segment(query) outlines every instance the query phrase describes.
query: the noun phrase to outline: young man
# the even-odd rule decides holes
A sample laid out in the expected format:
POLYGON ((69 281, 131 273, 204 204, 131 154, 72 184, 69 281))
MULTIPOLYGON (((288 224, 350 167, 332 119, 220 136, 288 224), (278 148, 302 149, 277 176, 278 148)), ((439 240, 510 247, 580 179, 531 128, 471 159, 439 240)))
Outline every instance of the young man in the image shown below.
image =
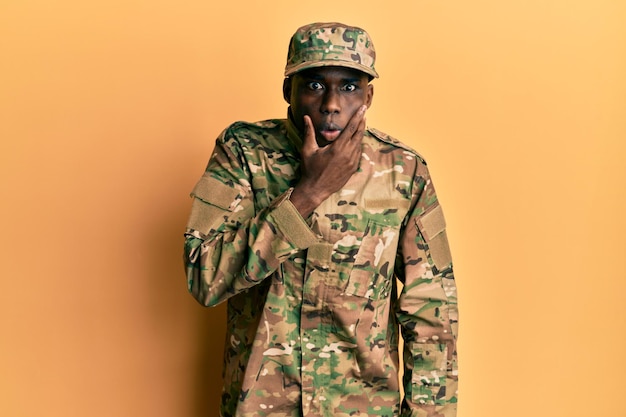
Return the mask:
POLYGON ((220 135, 207 168, 192 192, 193 206, 186 233, 185 260, 189 290, 206 307, 228 301, 228 318, 221 416, 290 416, 404 416, 451 417, 456 415, 457 390, 456 344, 457 326, 456 292, 443 215, 424 160, 414 151, 380 131, 366 127, 365 114, 374 97, 370 80, 376 77, 374 47, 366 31, 338 23, 317 23, 299 28, 290 41, 283 92, 289 106, 288 118, 252 123, 235 122, 220 135), (403 337, 403 401, 398 381, 399 365, 398 345, 400 329, 403 337))

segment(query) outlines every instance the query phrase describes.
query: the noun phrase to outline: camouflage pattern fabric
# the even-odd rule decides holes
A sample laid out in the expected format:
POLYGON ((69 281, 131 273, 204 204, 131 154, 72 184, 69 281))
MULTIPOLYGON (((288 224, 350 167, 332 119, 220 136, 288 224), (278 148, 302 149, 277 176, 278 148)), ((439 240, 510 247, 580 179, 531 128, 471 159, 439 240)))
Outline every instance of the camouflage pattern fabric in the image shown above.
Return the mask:
POLYGON ((377 78, 378 74, 374 68, 376 55, 373 43, 366 31, 358 27, 350 26, 340 23, 335 22, 331 23, 315 23, 301 27, 295 32, 290 41, 285 72, 286 77, 303 70, 323 66, 340 66, 352 68, 366 73, 373 78, 377 78))
POLYGON ((361 165, 342 190, 325 200, 308 219, 303 219, 289 200, 290 190, 298 181, 301 140, 289 119, 253 123, 235 122, 220 135, 206 171, 192 191, 193 205, 185 237, 185 263, 189 290, 200 303, 208 307, 226 301, 228 328, 225 346, 224 385, 220 413, 221 417, 374 416, 452 417, 456 415, 457 389, 457 313, 456 292, 443 215, 425 163, 417 153, 376 129, 368 129, 363 139, 361 165), (404 397, 399 393, 399 332, 403 332, 404 397))

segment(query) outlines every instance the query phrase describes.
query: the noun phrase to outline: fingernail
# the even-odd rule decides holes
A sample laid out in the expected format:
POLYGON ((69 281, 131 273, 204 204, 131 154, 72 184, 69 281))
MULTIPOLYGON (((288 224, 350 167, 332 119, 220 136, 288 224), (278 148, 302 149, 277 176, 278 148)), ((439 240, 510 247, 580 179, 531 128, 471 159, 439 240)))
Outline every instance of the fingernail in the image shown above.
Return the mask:
POLYGON ((361 114, 365 113, 365 112, 367 108, 367 106, 366 105, 362 105, 359 110, 361 114))

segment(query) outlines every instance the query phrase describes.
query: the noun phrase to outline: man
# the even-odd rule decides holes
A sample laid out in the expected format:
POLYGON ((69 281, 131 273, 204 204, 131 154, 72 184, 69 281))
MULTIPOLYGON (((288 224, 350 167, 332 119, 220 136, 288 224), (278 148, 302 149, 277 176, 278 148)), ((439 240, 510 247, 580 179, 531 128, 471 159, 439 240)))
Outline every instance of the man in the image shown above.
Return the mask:
POLYGON ((221 134, 207 168, 192 192, 193 206, 186 233, 185 259, 189 290, 200 303, 209 307, 227 300, 227 331, 221 416, 334 416, 407 416, 448 417, 456 415, 457 389, 456 345, 457 325, 456 292, 444 220, 425 162, 416 152, 380 131, 366 127, 365 114, 373 99, 372 79, 377 77, 374 47, 366 31, 338 23, 317 23, 299 28, 290 41, 283 92, 289 106, 288 118, 254 123, 234 123, 221 134), (397 378, 400 370, 398 350, 400 328, 403 336, 403 400, 397 378))

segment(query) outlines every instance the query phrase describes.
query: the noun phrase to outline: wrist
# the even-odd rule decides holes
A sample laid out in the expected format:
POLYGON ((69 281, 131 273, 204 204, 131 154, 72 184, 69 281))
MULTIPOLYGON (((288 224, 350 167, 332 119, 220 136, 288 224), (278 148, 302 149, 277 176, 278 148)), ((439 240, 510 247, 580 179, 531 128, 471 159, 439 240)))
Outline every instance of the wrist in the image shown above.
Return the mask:
POLYGON ((302 216, 303 218, 307 218, 321 203, 325 198, 321 198, 317 193, 313 192, 308 188, 298 185, 294 187, 289 198, 291 202, 302 216))

